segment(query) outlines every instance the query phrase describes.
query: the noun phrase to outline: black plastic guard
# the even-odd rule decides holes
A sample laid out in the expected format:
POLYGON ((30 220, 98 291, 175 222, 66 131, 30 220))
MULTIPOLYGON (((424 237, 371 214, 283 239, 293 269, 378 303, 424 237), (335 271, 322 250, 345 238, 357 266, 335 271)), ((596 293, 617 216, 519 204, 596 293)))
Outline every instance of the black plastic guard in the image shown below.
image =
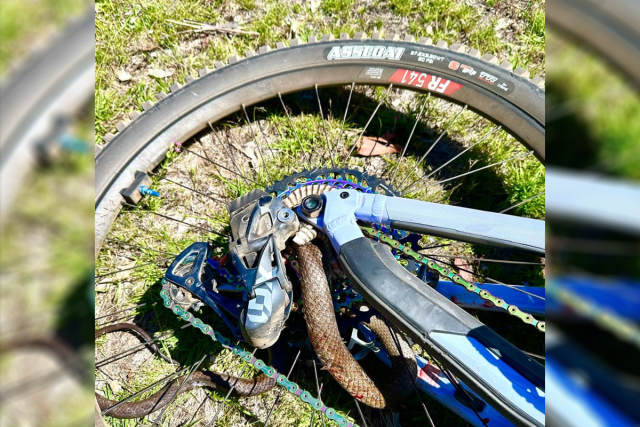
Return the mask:
POLYGON ((430 337, 431 333, 436 331, 468 336, 476 339, 537 387, 544 389, 544 367, 512 345, 483 324, 403 268, 393 256, 387 246, 373 242, 364 236, 342 245, 339 258, 345 272, 365 299, 389 320, 406 333, 459 378, 483 399, 516 425, 531 427, 540 425, 507 401, 481 377, 447 352, 445 348, 430 337))

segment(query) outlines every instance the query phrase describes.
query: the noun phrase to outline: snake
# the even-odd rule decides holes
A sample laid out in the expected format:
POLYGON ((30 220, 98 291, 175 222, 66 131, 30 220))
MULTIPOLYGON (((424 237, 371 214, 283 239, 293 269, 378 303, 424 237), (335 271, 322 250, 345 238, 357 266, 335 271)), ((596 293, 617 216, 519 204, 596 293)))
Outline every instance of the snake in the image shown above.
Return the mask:
POLYGON ((303 307, 303 314, 311 344, 324 367, 344 389, 356 399, 368 406, 380 409, 396 408, 414 391, 418 370, 415 354, 399 332, 379 317, 373 316, 366 325, 376 334, 389 354, 392 364, 392 368, 385 381, 379 381, 379 387, 357 362, 345 345, 339 331, 323 260, 323 252, 312 241, 299 246, 292 246, 298 261, 303 307))
MULTIPOLYGON (((212 371, 196 370, 183 381, 175 380, 148 398, 138 401, 126 401, 118 402, 107 398, 96 392, 95 396, 100 409, 104 414, 114 418, 127 419, 141 418, 167 406, 180 394, 199 387, 205 387, 217 390, 233 390, 234 395, 244 397, 255 396, 267 392, 276 386, 276 379, 268 377, 263 373, 252 379, 241 378, 212 371)), ((119 323, 101 328, 95 331, 95 339, 112 332, 121 331, 130 331, 138 335, 153 352, 157 354, 164 360, 177 366, 176 371, 180 369, 179 363, 163 354, 158 348, 149 334, 139 326, 131 323, 119 323)), ((277 370, 282 370, 287 357, 282 343, 278 342, 269 349, 272 366, 277 370)))
MULTIPOLYGON (((381 409, 398 407, 414 389, 417 376, 417 362, 412 349, 399 332, 379 317, 373 316, 366 325, 376 334, 390 356, 392 367, 385 380, 378 387, 348 350, 342 339, 338 327, 327 277, 326 269, 329 253, 324 254, 312 241, 299 246, 292 246, 299 265, 298 269, 304 309, 303 313, 311 344, 318 358, 325 368, 344 389, 356 399, 371 407, 381 409)), ((276 380, 267 376, 263 373, 253 379, 245 379, 215 372, 198 370, 189 375, 185 381, 173 381, 148 398, 138 401, 115 401, 95 393, 100 410, 110 417, 128 419, 141 418, 167 406, 180 394, 199 387, 206 387, 216 390, 234 390, 236 396, 245 397, 259 395, 272 389, 276 384, 276 380)), ((95 339, 112 332, 129 331, 138 335, 152 351, 168 362, 180 367, 179 363, 163 354, 146 331, 137 325, 130 323, 119 323, 95 330, 95 339)), ((273 368, 281 372, 286 357, 281 344, 277 343, 269 349, 273 368)))

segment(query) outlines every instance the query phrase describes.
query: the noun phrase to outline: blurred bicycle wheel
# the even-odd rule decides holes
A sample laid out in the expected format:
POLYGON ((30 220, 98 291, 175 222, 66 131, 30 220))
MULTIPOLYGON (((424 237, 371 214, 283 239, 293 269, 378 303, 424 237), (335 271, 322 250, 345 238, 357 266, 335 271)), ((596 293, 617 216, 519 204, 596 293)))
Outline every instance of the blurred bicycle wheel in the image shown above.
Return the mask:
POLYGON ((9 1, 2 4, 2 44, 0 65, 4 74, 0 96, 0 292, 0 425, 88 425, 92 416, 91 372, 92 344, 90 322, 93 305, 91 270, 93 266, 93 220, 90 212, 93 194, 92 142, 94 67, 93 42, 94 29, 92 12, 67 23, 67 30, 56 34, 56 26, 70 13, 82 13, 87 2, 71 0, 67 1, 37 1, 32 14, 24 15, 24 2, 9 1), (18 54, 34 43, 42 45, 26 61, 18 54), (23 64, 6 73, 8 67, 20 60, 23 64))

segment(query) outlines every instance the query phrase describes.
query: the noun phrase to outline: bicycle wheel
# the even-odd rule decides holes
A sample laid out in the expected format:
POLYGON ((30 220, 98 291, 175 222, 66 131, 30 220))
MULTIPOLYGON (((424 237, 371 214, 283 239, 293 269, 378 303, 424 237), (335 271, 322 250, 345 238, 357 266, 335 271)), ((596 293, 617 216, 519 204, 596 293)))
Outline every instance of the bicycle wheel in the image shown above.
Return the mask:
POLYGON ((4 216, 11 205, 22 181, 38 160, 37 146, 58 130, 55 125, 65 116, 70 116, 81 109, 92 95, 94 64, 93 46, 86 42, 94 32, 93 16, 89 16, 77 23, 57 40, 50 49, 35 57, 11 79, 5 82, 0 93, 0 113, 4 124, 0 133, 0 180, 2 187, 0 202, 0 215, 4 216))
MULTIPOLYGON (((175 316, 166 316, 151 308, 157 297, 158 262, 170 260, 189 243, 207 238, 221 243, 220 258, 224 253, 225 203, 258 187, 280 195, 320 175, 334 180, 338 177, 373 191, 409 195, 413 197, 443 202, 443 193, 430 189, 469 175, 451 166, 455 160, 487 139, 492 142, 478 171, 490 172, 482 177, 502 181, 497 166, 516 165, 522 172, 527 195, 521 202, 540 202, 544 152, 544 93, 541 78, 530 82, 524 69, 512 70, 508 61, 498 65, 497 58, 460 45, 432 44, 430 40, 374 35, 371 40, 358 33, 352 40, 345 33, 336 41, 331 35, 305 44, 298 40, 246 54, 246 59, 232 57, 227 65, 217 64, 214 72, 204 69, 184 87, 174 83, 171 95, 159 94, 157 104, 145 103, 143 113, 132 113, 130 123, 119 123, 117 135, 105 135, 106 144, 96 159, 96 252, 99 268, 97 281, 120 274, 142 280, 129 291, 136 293, 144 306, 127 307, 134 317, 159 329, 176 329, 175 316), (136 219, 140 180, 145 176, 137 171, 150 172, 154 189, 172 196, 142 200, 146 212, 160 219, 151 222, 145 216, 136 219), (475 127, 479 140, 465 142, 451 157, 439 150, 442 138, 475 127), (436 131, 427 140, 422 118, 437 116, 436 131), (408 139, 404 149, 389 143, 396 131, 408 139), (150 261, 122 268, 123 257, 132 260, 147 256, 150 261), (177 194, 178 187, 188 191, 188 204, 177 194), (369 128, 373 120, 379 120, 378 136, 369 128), (199 179, 206 176, 212 179, 205 191, 199 179), (130 201, 122 213, 122 189, 130 201), (171 242, 156 240, 159 228, 171 242), (383 129, 394 129, 378 144, 383 129), (437 165, 429 162, 435 155, 444 160, 437 165), (335 98, 342 107, 337 114, 333 108, 335 98), (136 252, 126 255, 121 249, 128 247, 136 252), (160 261, 151 254, 164 254, 160 261)), ((97 350, 101 368, 119 357, 128 357, 135 346, 119 352, 121 346, 107 342, 97 350)), ((218 416, 216 405, 202 403, 210 408, 191 407, 186 414, 170 411, 171 424, 189 421, 201 414, 218 416)), ((509 252, 519 266, 530 269, 524 275, 532 280, 542 280, 540 265, 529 257, 509 252)), ((539 425, 543 422, 515 408, 496 417, 523 425, 539 425)), ((97 311, 102 319, 110 316, 113 290, 97 293, 97 311)), ((198 367, 208 352, 188 353, 173 341, 171 349, 198 367)), ((464 418, 478 424, 477 410, 468 407, 464 418)), ((474 206, 472 193, 460 193, 461 203, 474 206)), ((111 365, 103 375, 115 377, 123 368, 111 365)), ((442 253, 433 255, 446 264, 454 256, 442 253)), ((496 202, 511 210, 498 191, 496 202)), ((496 397, 489 404, 505 405, 496 397)), ((432 245, 440 240, 431 236, 432 245)))

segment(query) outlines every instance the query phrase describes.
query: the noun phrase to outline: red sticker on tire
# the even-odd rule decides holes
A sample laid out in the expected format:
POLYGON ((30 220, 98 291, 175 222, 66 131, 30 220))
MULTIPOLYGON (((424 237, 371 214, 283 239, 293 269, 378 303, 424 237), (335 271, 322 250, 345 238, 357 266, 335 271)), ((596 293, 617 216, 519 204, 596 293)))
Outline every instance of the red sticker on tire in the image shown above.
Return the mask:
POLYGON ((453 94, 463 87, 463 85, 437 76, 415 71, 403 69, 398 69, 387 81, 404 84, 427 89, 439 93, 446 95, 451 95, 453 94))

